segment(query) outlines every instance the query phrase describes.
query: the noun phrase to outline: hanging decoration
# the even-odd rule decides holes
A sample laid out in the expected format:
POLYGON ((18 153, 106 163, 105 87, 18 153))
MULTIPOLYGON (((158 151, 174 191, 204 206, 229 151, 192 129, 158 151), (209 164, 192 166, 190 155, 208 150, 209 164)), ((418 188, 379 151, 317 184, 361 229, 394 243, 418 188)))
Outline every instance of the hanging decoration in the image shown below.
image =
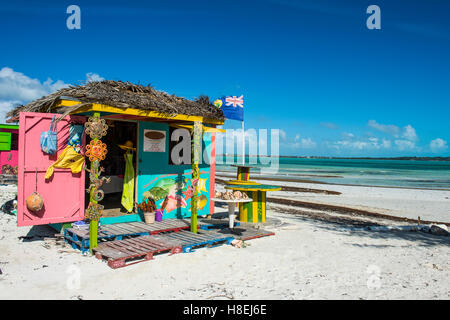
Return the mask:
POLYGON ((107 148, 106 144, 98 140, 91 140, 91 141, 86 147, 86 155, 92 163, 93 162, 103 160, 104 160, 108 151, 107 148))
POLYGON ((86 168, 87 169, 85 170, 89 172, 90 182, 91 182, 89 188, 85 190, 89 193, 92 191, 92 199, 97 202, 103 200, 104 196, 104 191, 100 189, 104 182, 109 183, 111 178, 103 177, 100 178, 101 173, 104 172, 104 168, 99 166, 100 165, 99 161, 93 161, 91 164, 91 168, 90 170, 86 168))
POLYGON ((100 139, 107 134, 108 125, 106 123, 105 119, 101 119, 98 117, 89 117, 87 122, 85 124, 85 131, 91 138, 92 139, 100 139))
POLYGON ((27 197, 26 201, 26 205, 28 210, 34 212, 39 212, 42 208, 44 203, 44 199, 43 198, 37 191, 37 167, 35 170, 35 189, 33 193, 29 196, 27 197))
POLYGON ((91 202, 90 202, 88 207, 85 212, 85 218, 88 219, 95 221, 99 221, 101 215, 104 208, 104 206, 97 203, 91 202))

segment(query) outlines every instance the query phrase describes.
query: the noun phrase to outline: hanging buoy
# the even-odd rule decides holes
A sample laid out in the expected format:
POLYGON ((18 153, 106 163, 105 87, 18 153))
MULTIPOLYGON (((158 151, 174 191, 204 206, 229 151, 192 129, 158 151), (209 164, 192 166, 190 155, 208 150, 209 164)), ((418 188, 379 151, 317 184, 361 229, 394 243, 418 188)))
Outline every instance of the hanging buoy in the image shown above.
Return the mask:
POLYGON ((43 206, 44 202, 44 200, 42 196, 37 192, 37 169, 36 167, 35 174, 35 190, 32 194, 27 197, 26 201, 26 205, 28 210, 33 212, 37 212, 41 210, 43 206))

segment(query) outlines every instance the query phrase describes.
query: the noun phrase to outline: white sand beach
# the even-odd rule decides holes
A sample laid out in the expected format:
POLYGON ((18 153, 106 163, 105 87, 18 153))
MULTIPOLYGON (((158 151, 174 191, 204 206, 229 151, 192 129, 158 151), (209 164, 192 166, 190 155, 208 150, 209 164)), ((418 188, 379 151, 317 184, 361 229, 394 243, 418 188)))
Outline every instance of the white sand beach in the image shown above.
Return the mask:
MULTIPOLYGON (((249 247, 239 248, 228 245, 212 248, 201 248, 192 253, 156 256, 153 260, 114 270, 92 256, 85 256, 69 247, 58 246, 52 239, 54 231, 46 226, 17 228, 14 216, 0 213, 0 299, 354 299, 450 299, 450 237, 417 232, 390 231, 386 232, 358 230, 344 223, 321 221, 297 214, 283 213, 285 207, 268 204, 268 214, 269 220, 266 229, 274 231, 277 235, 246 241, 249 247)), ((421 216, 426 217, 427 208, 434 208, 436 212, 444 212, 449 207, 445 192, 418 191, 408 192, 408 199, 395 207, 388 204, 397 203, 394 197, 405 191, 394 190, 388 201, 383 200, 380 189, 373 196, 364 189, 326 185, 322 188, 340 190, 345 197, 333 196, 330 202, 381 210, 399 210, 403 215, 408 202, 415 197, 416 205, 425 208, 421 216)), ((14 188, 1 186, 1 202, 13 196, 14 188)), ((310 201, 324 201, 325 195, 294 195, 310 201)), ((400 222, 378 221, 382 224, 400 224, 400 222)), ((226 211, 224 207, 216 207, 216 212, 226 211)), ((281 192, 277 197, 290 197, 281 192)))

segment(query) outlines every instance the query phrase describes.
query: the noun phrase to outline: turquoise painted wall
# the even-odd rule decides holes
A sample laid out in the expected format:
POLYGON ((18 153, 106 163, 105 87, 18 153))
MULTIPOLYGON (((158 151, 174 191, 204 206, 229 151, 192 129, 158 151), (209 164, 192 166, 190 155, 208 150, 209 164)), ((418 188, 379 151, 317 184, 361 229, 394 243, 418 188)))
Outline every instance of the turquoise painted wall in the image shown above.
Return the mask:
MULTIPOLYGON (((137 199, 139 203, 143 201, 145 197, 163 190, 157 188, 163 188, 169 195, 169 209, 174 208, 173 210, 164 212, 163 219, 172 218, 179 218, 190 217, 190 206, 189 187, 191 186, 192 170, 191 165, 169 165, 169 124, 148 122, 139 122, 138 168, 137 199), (148 129, 166 131, 166 148, 165 152, 143 152, 144 136, 144 130, 148 129)), ((208 215, 210 210, 209 202, 210 196, 210 166, 206 163, 199 165, 200 177, 200 207, 198 211, 198 215, 208 215)), ((203 150, 206 150, 209 159, 211 152, 211 134, 206 132, 203 136, 203 150)), ((161 205, 163 198, 156 202, 158 209, 161 205)))

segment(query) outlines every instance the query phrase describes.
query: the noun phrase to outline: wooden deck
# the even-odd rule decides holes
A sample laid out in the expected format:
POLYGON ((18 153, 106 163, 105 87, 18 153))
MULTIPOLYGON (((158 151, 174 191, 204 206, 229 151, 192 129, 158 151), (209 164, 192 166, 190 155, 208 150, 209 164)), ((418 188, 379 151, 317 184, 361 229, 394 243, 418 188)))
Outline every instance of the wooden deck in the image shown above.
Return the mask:
MULTIPOLYGON (((276 233, 261 229, 257 229, 250 225, 243 224, 230 230, 227 219, 198 219, 198 233, 189 232, 190 224, 190 219, 167 219, 153 224, 146 224, 142 222, 134 222, 120 223, 100 226, 98 230, 98 247, 93 250, 98 258, 108 260, 108 265, 113 268, 118 268, 144 261, 153 259, 153 254, 164 252, 176 253, 181 252, 192 252, 201 247, 212 247, 230 243, 235 239, 248 240, 272 235, 276 233)), ((73 248, 78 249, 85 253, 89 251, 89 229, 65 228, 64 238, 73 248)))
POLYGON ((242 224, 241 226, 237 227, 236 227, 231 230, 229 228, 225 228, 220 230, 217 230, 216 232, 225 236, 233 237, 234 239, 243 240, 249 240, 267 236, 275 235, 275 233, 273 232, 261 229, 257 229, 251 226, 246 226, 242 224))
MULTIPOLYGON (((206 218, 202 218, 198 220, 198 224, 199 228, 203 230, 220 229, 224 228, 229 226, 229 220, 228 218, 224 219, 211 218, 211 219, 206 218)), ((235 226, 239 226, 240 222, 235 220, 234 225, 235 226)))
POLYGON ((209 231, 199 230, 198 233, 193 233, 189 231, 182 230, 182 231, 163 234, 159 235, 163 239, 178 241, 181 245, 184 252, 194 252, 196 248, 201 247, 213 247, 224 244, 230 244, 234 238, 220 233, 215 231, 209 231))
POLYGON ((189 231, 182 230, 177 232, 172 232, 161 234, 135 237, 122 240, 109 241, 101 243, 93 249, 96 257, 101 260, 106 260, 108 265, 112 268, 115 269, 154 259, 154 255, 160 253, 168 253, 172 254, 184 252, 193 252, 196 248, 203 247, 213 247, 225 244, 230 244, 234 238, 220 234, 214 231, 200 231, 196 234, 189 231))
POLYGON ((122 240, 109 241, 99 244, 94 250, 96 257, 101 260, 107 260, 108 266, 115 269, 154 259, 154 254, 165 252, 170 252, 170 254, 181 253, 182 251, 181 243, 170 239, 164 238, 164 239, 159 235, 151 235, 149 236, 144 236, 122 240))
MULTIPOLYGON (((132 237, 148 235, 152 235, 164 232, 171 232, 183 230, 190 228, 190 223, 188 220, 178 219, 167 219, 160 222, 156 222, 152 224, 146 224, 143 222, 135 222, 119 223, 100 226, 98 229, 98 243, 115 240, 121 240, 125 237, 132 237)), ((75 249, 80 249, 83 253, 89 250, 89 242, 90 238, 89 229, 67 228, 64 232, 65 240, 75 249)), ((201 224, 197 226, 200 228, 201 224)))

